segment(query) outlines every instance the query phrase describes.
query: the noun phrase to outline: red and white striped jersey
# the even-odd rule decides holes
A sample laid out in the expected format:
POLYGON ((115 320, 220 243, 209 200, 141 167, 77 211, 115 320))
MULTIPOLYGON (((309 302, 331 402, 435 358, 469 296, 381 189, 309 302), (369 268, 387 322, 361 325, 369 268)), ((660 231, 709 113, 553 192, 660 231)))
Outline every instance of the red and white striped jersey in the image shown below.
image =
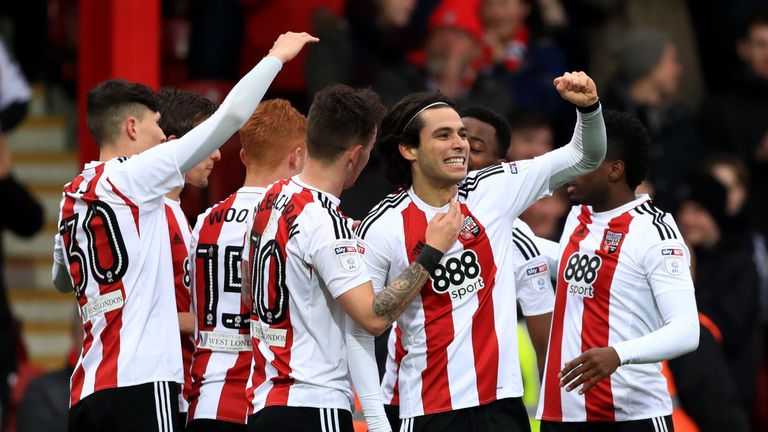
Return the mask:
MULTIPOLYGON (((485 404, 501 398, 522 396, 523 391, 517 349, 517 302, 513 245, 517 238, 513 223, 517 216, 535 200, 549 193, 549 159, 500 164, 472 173, 459 185, 458 197, 464 221, 458 240, 446 254, 419 294, 396 322, 402 333, 402 345, 406 352, 400 366, 398 388, 401 418, 437 413, 485 404)), ((429 220, 448 207, 434 208, 423 202, 411 188, 388 196, 370 212, 357 229, 365 249, 364 255, 376 290, 382 289, 416 259, 425 241, 424 235, 429 220)))
POLYGON ((248 395, 253 413, 267 406, 299 406, 350 410, 353 404, 353 395, 348 371, 345 332, 346 313, 335 299, 350 290, 370 280, 357 240, 351 228, 351 220, 339 213, 337 197, 304 184, 298 176, 276 183, 267 191, 258 206, 243 254, 248 257, 250 267, 246 276, 250 281, 253 302, 251 310, 251 331, 254 349, 254 366, 248 395))
POLYGON ((71 380, 71 405, 98 390, 135 385, 156 381, 183 382, 181 350, 173 284, 173 273, 168 224, 165 211, 164 194, 183 184, 184 179, 172 153, 159 147, 135 156, 88 163, 82 173, 64 187, 54 251, 55 265, 65 265, 69 270, 84 325, 84 338, 81 352, 71 380))
MULTIPOLYGON (((513 224, 515 232, 513 236, 513 249, 512 258, 515 269, 515 285, 518 303, 524 316, 534 316, 552 312, 554 305, 554 293, 549 266, 551 259, 546 254, 556 243, 536 237, 525 222, 516 218, 513 224)), ((402 332, 395 323, 389 335, 387 343, 387 355, 384 373, 381 384, 382 399, 385 404, 392 405, 399 405, 399 398, 397 389, 400 364, 406 353, 402 343, 402 332)))
POLYGON ((249 322, 250 316, 241 299, 241 257, 248 221, 252 219, 254 206, 262 196, 264 189, 255 187, 242 187, 237 191, 199 216, 192 234, 192 269, 193 307, 196 314, 196 341, 197 347, 192 366, 192 376, 193 380, 188 421, 196 419, 212 419, 245 424, 248 410, 246 388, 251 369, 252 351, 249 322))
MULTIPOLYGON (((166 215, 168 222, 174 280, 176 304, 177 312, 190 312, 191 308, 190 277, 188 256, 191 237, 191 229, 179 201, 165 197, 165 203, 166 215)), ((192 357, 195 349, 193 337, 181 335, 181 342, 184 378, 184 383, 179 394, 179 406, 180 412, 187 412, 188 408, 189 392, 191 388, 191 382, 190 369, 192 357)))
POLYGON ((608 378, 602 380, 582 396, 576 390, 569 392, 560 387, 557 375, 563 364, 591 348, 608 346, 638 338, 659 329, 664 324, 655 302, 655 296, 672 291, 693 289, 689 268, 690 255, 672 217, 654 207, 646 195, 610 211, 595 213, 589 206, 575 206, 569 214, 561 241, 555 308, 553 315, 546 368, 537 417, 545 420, 566 422, 639 420, 672 414, 672 405, 660 363, 630 364, 621 366, 608 378))

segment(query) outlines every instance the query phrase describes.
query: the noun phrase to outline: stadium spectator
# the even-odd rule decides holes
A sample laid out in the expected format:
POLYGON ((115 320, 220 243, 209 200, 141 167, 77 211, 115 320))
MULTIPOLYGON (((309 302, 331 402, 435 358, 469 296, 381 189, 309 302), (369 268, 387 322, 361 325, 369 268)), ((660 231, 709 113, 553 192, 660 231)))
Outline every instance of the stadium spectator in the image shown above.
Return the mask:
POLYGON ((537 416, 542 420, 542 432, 608 430, 653 432, 672 428, 672 403, 658 363, 694 350, 698 344, 698 323, 693 283, 690 272, 690 255, 672 219, 653 206, 648 195, 635 196, 635 189, 645 177, 648 167, 649 137, 640 122, 630 114, 606 110, 604 114, 608 142, 606 158, 597 169, 568 183, 567 190, 570 199, 576 204, 569 214, 561 241, 556 300, 546 368, 537 416))
POLYGON ((246 170, 244 185, 234 193, 199 216, 193 230, 190 250, 192 303, 197 328, 196 339, 197 348, 192 365, 192 387, 187 432, 202 431, 245 431, 248 412, 246 389, 251 370, 252 350, 250 334, 250 315, 241 302, 242 273, 236 268, 241 256, 248 220, 252 219, 254 207, 270 184, 297 174, 302 171, 306 158, 306 118, 293 108, 287 100, 276 99, 262 102, 239 132, 241 145, 240 158, 246 170), (211 268, 218 269, 211 274, 211 268))
MULTIPOLYGON (((44 213, 40 204, 29 192, 24 185, 18 182, 13 175, 11 155, 5 135, 0 132, 0 198, 13 205, 13 211, 0 211, 0 229, 10 231, 20 236, 27 237, 31 236, 42 228, 44 219, 44 213)), ((0 430, 8 419, 10 397, 9 378, 16 370, 16 340, 14 332, 14 319, 8 302, 5 281, 3 251, 2 243, 0 243, 0 430)))
POLYGON ((87 164, 82 173, 65 186, 60 211, 60 231, 55 240, 53 277, 55 286, 62 292, 74 291, 84 324, 84 340, 79 360, 72 377, 69 425, 72 430, 180 430, 177 383, 183 383, 182 364, 178 320, 172 291, 166 288, 173 286, 170 245, 163 196, 183 183, 183 176, 218 147, 245 122, 284 63, 291 59, 308 43, 317 40, 306 33, 287 33, 278 38, 268 56, 238 83, 213 116, 179 139, 159 146, 166 138, 158 123, 160 117, 154 94, 145 86, 120 80, 104 81, 88 93, 87 112, 89 130, 100 147, 100 160, 87 164))
MULTIPOLYGON (((187 217, 182 210, 180 198, 184 186, 178 186, 165 195, 165 211, 168 222, 176 304, 179 322, 182 353, 184 381, 179 390, 179 424, 186 425, 191 387, 190 367, 195 349, 194 333, 195 329, 195 318, 191 308, 190 277, 191 273, 188 258, 190 248, 191 232, 187 217)), ((180 138, 213 114, 216 110, 216 105, 208 99, 192 92, 163 87, 156 95, 158 109, 161 114, 159 125, 166 136, 167 141, 180 138)), ((207 187, 209 175, 214 165, 222 156, 218 148, 185 174, 185 183, 201 189, 207 187)))
POLYGON ((417 0, 360 0, 347 3, 347 16, 350 27, 350 35, 353 51, 353 66, 352 83, 359 85, 369 85, 373 80, 378 70, 396 65, 405 61, 407 53, 421 46, 426 36, 426 29, 418 29, 411 25, 411 20, 417 4, 417 0))
POLYGON ((6 134, 16 128, 26 116, 29 102, 32 96, 30 88, 18 64, 11 57, 5 45, 4 40, 0 37, 0 133, 6 134))
POLYGON ((427 223, 456 199, 461 203, 463 224, 458 243, 453 246, 430 275, 429 283, 398 321, 406 356, 401 363, 398 385, 400 405, 401 430, 428 431, 463 430, 530 430, 528 416, 520 398, 523 392, 518 363, 516 304, 514 268, 504 254, 513 236, 512 220, 535 200, 578 175, 594 169, 604 157, 605 133, 595 83, 584 73, 568 74, 555 80, 556 89, 565 99, 578 106, 578 117, 572 141, 562 148, 534 160, 500 164, 466 175, 469 149, 466 129, 449 99, 438 93, 414 93, 403 98, 383 120, 377 145, 385 158, 385 169, 390 181, 403 188, 383 200, 360 224, 358 231, 366 249, 364 256, 377 290, 391 281, 390 274, 396 274, 413 261, 423 242, 427 223))
POLYGON ((374 292, 368 270, 361 256, 366 251, 351 230, 352 221, 338 212, 340 191, 352 185, 367 162, 375 140, 377 126, 385 110, 376 94, 368 89, 354 89, 338 83, 316 93, 307 118, 308 160, 301 174, 273 184, 265 193, 249 226, 243 256, 245 304, 250 306, 254 358, 251 385, 248 390, 249 406, 248 431, 353 431, 350 409, 353 403, 352 380, 370 431, 390 431, 380 398, 371 334, 379 335, 402 313, 417 294, 445 251, 455 242, 461 222, 457 203, 431 223, 414 263, 399 274, 388 286, 374 292))
MULTIPOLYGON (((533 9, 536 5, 534 0, 479 0, 484 33, 483 42, 483 55, 477 66, 481 77, 487 75, 495 76, 504 82, 515 108, 533 109, 541 111, 553 116, 559 114, 566 106, 551 86, 551 82, 566 69, 565 58, 559 47, 551 42, 539 38, 537 34, 533 33, 529 23, 533 9)), ((503 112, 508 113, 511 107, 507 107, 503 112)), ((558 6, 552 3, 550 8, 558 6)))
POLYGON ((742 73, 735 79, 730 80, 728 89, 722 93, 714 95, 703 109, 701 125, 702 137, 709 153, 717 152, 738 155, 747 165, 751 174, 751 219, 764 236, 768 235, 768 219, 764 217, 768 208, 768 200, 763 199, 768 193, 768 125, 765 121, 768 115, 768 7, 763 7, 756 10, 747 21, 737 47, 738 54, 744 65, 742 73))
POLYGON ((696 297, 699 310, 711 319, 721 332, 723 351, 730 375, 736 387, 736 401, 746 416, 750 414, 755 395, 758 354, 758 323, 759 303, 758 276, 754 258, 754 246, 747 230, 730 222, 727 213, 727 194, 725 186, 707 173, 692 180, 690 195, 683 201, 677 214, 680 229, 687 242, 692 246, 696 259, 696 297))
POLYGON ((638 117, 648 131, 651 138, 649 180, 654 190, 654 204, 666 210, 673 210, 685 192, 686 183, 700 155, 698 137, 695 120, 683 106, 675 101, 680 85, 683 71, 678 59, 677 46, 666 34, 654 29, 647 28, 633 30, 625 34, 616 44, 614 54, 618 64, 617 75, 606 93, 604 100, 606 107, 630 113, 638 117))

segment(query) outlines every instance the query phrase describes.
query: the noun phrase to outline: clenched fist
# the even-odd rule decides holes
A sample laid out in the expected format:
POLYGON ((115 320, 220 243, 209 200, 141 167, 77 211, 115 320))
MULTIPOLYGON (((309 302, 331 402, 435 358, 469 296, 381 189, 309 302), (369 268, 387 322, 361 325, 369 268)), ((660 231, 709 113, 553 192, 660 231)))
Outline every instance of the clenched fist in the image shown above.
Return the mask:
POLYGON ((562 76, 555 79, 553 83, 560 94, 562 98, 578 106, 585 107, 592 105, 598 101, 597 89, 595 83, 586 73, 580 71, 578 72, 567 72, 562 76))

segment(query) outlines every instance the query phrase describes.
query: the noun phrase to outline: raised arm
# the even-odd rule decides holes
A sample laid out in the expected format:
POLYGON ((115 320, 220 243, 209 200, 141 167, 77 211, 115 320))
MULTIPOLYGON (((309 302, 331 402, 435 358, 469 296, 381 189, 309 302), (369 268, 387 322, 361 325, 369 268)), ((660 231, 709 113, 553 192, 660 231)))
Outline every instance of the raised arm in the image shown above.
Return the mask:
POLYGON ((237 83, 213 115, 182 137, 158 147, 172 151, 182 173, 191 169, 232 136, 251 116, 284 63, 294 58, 307 43, 317 43, 318 39, 306 33, 295 33, 289 32, 279 36, 268 55, 237 83))
POLYGON ((566 145, 541 157, 549 159, 551 168, 549 184, 551 190, 556 188, 575 178, 590 172, 596 168, 603 160, 605 156, 607 143, 606 131, 595 83, 585 72, 571 72, 555 79, 554 84, 557 90, 564 99, 577 106, 577 120, 572 140, 566 145))

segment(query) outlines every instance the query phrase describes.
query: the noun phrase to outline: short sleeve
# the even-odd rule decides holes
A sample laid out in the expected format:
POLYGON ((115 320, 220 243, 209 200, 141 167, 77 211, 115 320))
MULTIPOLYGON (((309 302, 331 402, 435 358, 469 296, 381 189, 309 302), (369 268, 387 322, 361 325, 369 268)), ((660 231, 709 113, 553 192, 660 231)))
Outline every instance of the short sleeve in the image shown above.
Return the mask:
POLYGON ((371 280, 363 256, 361 245, 356 238, 336 238, 331 221, 327 223, 318 225, 312 233, 309 250, 307 256, 310 262, 334 299, 350 290, 371 280))
POLYGON ((387 237, 382 235, 379 231, 380 225, 377 224, 372 226, 367 232, 365 238, 360 240, 364 257, 373 286, 374 291, 377 293, 383 289, 386 285, 391 263, 391 249, 387 241, 387 237))
POLYGON ((62 236, 58 233, 56 233, 54 239, 54 263, 60 265, 66 265, 64 257, 63 240, 62 236))
POLYGON ((124 194, 138 203, 154 200, 176 188, 184 185, 184 175, 181 170, 170 147, 160 144, 139 154, 127 159, 110 171, 109 180, 124 194))
POLYGON ((690 269, 691 258, 689 250, 683 242, 677 239, 670 239, 656 242, 644 251, 642 264, 655 297, 663 293, 681 290, 694 290, 690 269))
POLYGON ((524 316, 534 316, 552 312, 554 305, 554 291, 549 272, 549 265, 545 256, 540 255, 529 260, 516 262, 515 271, 515 278, 517 290, 517 298, 524 316))
POLYGON ((554 305, 554 292, 551 281, 549 257, 541 253, 543 245, 549 248, 548 241, 535 236, 526 223, 517 218, 513 223, 512 263, 514 267, 516 292, 517 299, 522 311, 525 316, 533 316, 552 312, 554 305))

